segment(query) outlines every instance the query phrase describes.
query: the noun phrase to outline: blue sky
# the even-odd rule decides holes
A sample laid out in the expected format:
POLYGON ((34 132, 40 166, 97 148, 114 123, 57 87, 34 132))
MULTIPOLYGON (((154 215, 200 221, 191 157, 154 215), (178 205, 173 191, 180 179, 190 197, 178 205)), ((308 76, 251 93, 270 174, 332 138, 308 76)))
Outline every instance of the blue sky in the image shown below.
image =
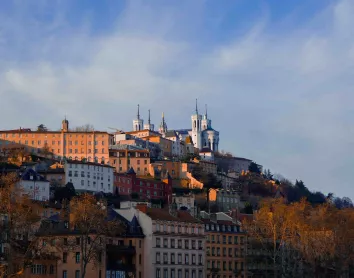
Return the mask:
POLYGON ((190 116, 194 108, 194 101, 197 97, 202 108, 207 103, 214 128, 221 132, 221 148, 240 156, 249 158, 292 180, 302 179, 310 189, 354 198, 352 186, 354 175, 353 123, 354 47, 354 0, 310 0, 306 1, 246 0, 119 1, 115 0, 96 1, 50 0, 0 1, 0 66, 1 128, 32 127, 42 123, 53 129, 59 128, 61 120, 66 114, 72 126, 92 123, 98 130, 113 127, 129 130, 136 113, 136 105, 140 103, 143 115, 147 118, 147 110, 151 109, 153 122, 157 125, 164 110, 169 128, 186 128, 190 126, 190 116))

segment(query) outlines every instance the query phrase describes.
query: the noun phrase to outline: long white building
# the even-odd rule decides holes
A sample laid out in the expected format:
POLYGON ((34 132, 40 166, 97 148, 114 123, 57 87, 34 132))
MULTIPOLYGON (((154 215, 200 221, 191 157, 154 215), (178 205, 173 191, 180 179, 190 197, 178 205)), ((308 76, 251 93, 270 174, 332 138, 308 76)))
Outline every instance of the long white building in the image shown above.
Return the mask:
POLYGON ((114 168, 106 164, 93 163, 87 162, 76 161, 67 161, 64 166, 65 174, 65 181, 73 183, 76 191, 81 192, 98 192, 113 193, 113 180, 114 182, 113 172, 114 168))

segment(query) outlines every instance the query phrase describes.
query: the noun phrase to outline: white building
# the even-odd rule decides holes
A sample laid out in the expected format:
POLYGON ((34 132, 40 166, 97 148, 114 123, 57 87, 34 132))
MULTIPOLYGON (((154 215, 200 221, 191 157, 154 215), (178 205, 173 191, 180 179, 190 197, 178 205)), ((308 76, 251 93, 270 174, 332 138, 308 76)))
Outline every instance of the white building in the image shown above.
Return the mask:
POLYGON ((48 201, 50 197, 50 182, 43 177, 38 174, 37 172, 30 168, 25 170, 25 172, 21 174, 20 179, 19 185, 21 186, 24 191, 24 193, 34 200, 44 201, 48 201))
POLYGON ((178 157, 182 156, 182 148, 180 138, 174 130, 170 130, 172 131, 167 131, 164 136, 167 140, 168 139, 172 141, 172 156, 174 157, 178 157))
POLYGON ((113 173, 114 168, 106 164, 102 164, 86 162, 76 161, 67 161, 64 166, 65 176, 65 181, 73 183, 76 191, 89 192, 96 192, 113 193, 113 180, 114 182, 113 173))
POLYGON ((179 278, 206 278, 205 259, 205 239, 204 226, 202 222, 192 217, 188 212, 180 211, 169 211, 164 209, 152 208, 148 208, 140 205, 139 209, 120 209, 116 211, 130 221, 136 216, 146 236, 144 242, 144 271, 145 277, 154 278, 162 278, 166 277, 179 278))
POLYGON ((211 149, 208 148, 204 148, 200 150, 199 155, 200 155, 200 159, 205 161, 214 162, 214 154, 211 150, 211 149))
POLYGON ((177 209, 180 210, 186 210, 192 214, 190 215, 196 215, 195 198, 193 194, 181 195, 179 195, 173 194, 172 199, 172 203, 174 203, 177 205, 177 209))

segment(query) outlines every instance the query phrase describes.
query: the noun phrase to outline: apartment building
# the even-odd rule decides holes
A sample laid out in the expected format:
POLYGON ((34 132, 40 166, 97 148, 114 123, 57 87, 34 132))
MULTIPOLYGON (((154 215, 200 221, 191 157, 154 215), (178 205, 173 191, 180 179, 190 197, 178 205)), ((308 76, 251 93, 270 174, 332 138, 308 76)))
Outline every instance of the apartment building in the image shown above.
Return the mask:
POLYGON ((37 130, 33 131, 30 129, 4 130, 0 131, 0 148, 10 148, 16 146, 20 147, 23 146, 30 152, 34 154, 46 156, 52 156, 58 159, 66 158, 72 160, 86 160, 90 162, 96 162, 105 163, 109 162, 109 145, 111 140, 110 136, 107 132, 95 131, 73 131, 69 130, 69 123, 66 119, 62 121, 62 127, 60 131, 37 130))
POLYGON ((161 160, 153 162, 149 166, 149 174, 153 177, 157 176, 156 175, 156 173, 164 172, 168 171, 172 178, 175 179, 179 179, 181 176, 181 163, 180 161, 166 160, 161 160))
MULTIPOLYGON (((115 237, 101 237, 99 249, 90 253, 95 255, 90 260, 86 268, 86 278, 112 278, 121 277, 150 278, 144 274, 144 235, 136 216, 129 221, 111 209, 107 209, 107 219, 115 219, 119 220, 125 230, 122 234, 115 237)), ((84 255, 80 253, 80 242, 82 238, 67 219, 58 215, 54 215, 44 221, 38 232, 39 239, 46 241, 53 247, 51 251, 52 258, 47 258, 35 259, 31 268, 27 269, 24 277, 29 278, 47 277, 58 278, 81 278, 82 270, 81 263, 84 255)), ((95 236, 93 233, 89 238, 93 241, 95 236)))
POLYGON ((49 181, 32 169, 28 169, 26 170, 20 174, 20 178, 19 185, 24 191, 25 194, 29 196, 32 200, 43 201, 48 201, 50 197, 50 185, 49 181))
POLYGON ((150 155, 149 150, 142 148, 134 146, 128 145, 111 145, 110 150, 110 165, 114 167, 117 173, 125 173, 131 168, 133 168, 135 172, 138 176, 144 176, 148 174, 148 169, 150 162, 150 155))
POLYGON ((202 211, 201 216, 205 226, 205 231, 207 239, 206 244, 206 249, 207 271, 205 277, 209 278, 226 277, 226 278, 233 277, 247 277, 246 272, 246 259, 247 245, 246 234, 242 229, 240 223, 227 214, 221 212, 213 214, 208 214, 202 211))
POLYGON ((117 211, 129 220, 136 216, 146 236, 145 241, 144 272, 148 278, 205 278, 205 241, 204 224, 200 221, 194 218, 187 212, 170 209, 170 210, 154 208, 149 208, 145 205, 141 205, 134 209, 121 209, 117 211))
POLYGON ((219 189, 221 190, 217 190, 216 195, 216 203, 219 209, 220 210, 226 212, 233 209, 239 209, 243 207, 243 203, 242 205, 240 201, 240 196, 238 192, 239 191, 231 190, 219 189))
POLYGON ((113 193, 114 188, 113 184, 114 180, 113 171, 114 173, 114 168, 109 165, 90 162, 85 162, 72 160, 68 160, 64 165, 65 179, 66 183, 71 182, 74 186, 76 191, 81 192, 96 192, 113 193))
POLYGON ((124 174, 115 173, 114 187, 115 185, 114 193, 121 195, 129 196, 133 193, 138 195, 139 199, 144 200, 163 200, 165 204, 171 203, 172 199, 172 180, 168 173, 162 176, 160 180, 144 178, 139 178, 132 167, 129 171, 124 174))

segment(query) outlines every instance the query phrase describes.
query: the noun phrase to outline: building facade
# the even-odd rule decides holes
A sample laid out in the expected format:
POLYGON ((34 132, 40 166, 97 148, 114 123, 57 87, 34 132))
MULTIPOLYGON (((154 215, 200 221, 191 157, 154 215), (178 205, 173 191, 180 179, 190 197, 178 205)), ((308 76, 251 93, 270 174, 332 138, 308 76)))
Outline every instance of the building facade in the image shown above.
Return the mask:
POLYGON ((237 209, 241 208, 240 197, 239 193, 236 191, 232 190, 228 190, 220 189, 222 190, 217 190, 216 195, 216 203, 219 209, 220 210, 225 212, 233 209, 237 209))
POLYGON ((241 227, 240 223, 225 213, 220 213, 212 214, 202 213, 202 219, 205 225, 205 231, 207 239, 206 244, 206 249, 207 271, 205 277, 209 278, 226 277, 247 277, 246 264, 246 259, 247 243, 246 236, 241 227))
POLYGON ((110 149, 110 165, 114 167, 117 173, 125 173, 131 168, 133 168, 135 172, 138 176, 144 176, 148 174, 148 169, 150 162, 150 154, 148 150, 139 147, 128 145, 112 145, 110 149))
POLYGON ((40 175, 35 171, 32 169, 28 169, 23 173, 21 174, 19 183, 20 187, 24 190, 24 194, 28 195, 32 200, 43 201, 48 201, 50 197, 50 182, 40 175))
POLYGON ((43 130, 33 131, 30 129, 6 130, 0 131, 0 148, 8 148, 15 145, 23 146, 31 153, 44 156, 51 156, 58 159, 62 159, 66 158, 72 160, 86 160, 90 162, 96 162, 105 163, 109 162, 109 145, 111 141, 111 136, 107 132, 93 131, 73 131, 69 130, 69 122, 65 119, 62 123, 62 127, 60 131, 51 131, 43 130))
POLYGON ((161 180, 139 178, 136 174, 132 168, 125 174, 115 174, 115 188, 114 192, 118 195, 124 195, 129 196, 133 193, 137 194, 136 198, 137 197, 142 200, 163 200, 165 204, 171 203, 172 199, 172 179, 168 174, 162 177, 161 176, 161 180))
POLYGON ((113 172, 114 168, 108 165, 88 162, 87 163, 79 161, 71 160, 73 161, 68 161, 64 164, 65 178, 66 183, 71 182, 74 186, 76 191, 81 192, 96 192, 113 193, 114 186, 113 185, 114 179, 113 172))
POLYGON ((150 278, 161 278, 165 277, 180 278, 205 278, 205 239, 204 226, 202 222, 192 217, 188 212, 165 210, 166 209, 149 208, 142 206, 136 210, 132 209, 126 210, 118 210, 120 214, 130 219, 136 214, 143 231, 146 236, 144 249, 146 249, 144 263, 144 273, 150 278))

